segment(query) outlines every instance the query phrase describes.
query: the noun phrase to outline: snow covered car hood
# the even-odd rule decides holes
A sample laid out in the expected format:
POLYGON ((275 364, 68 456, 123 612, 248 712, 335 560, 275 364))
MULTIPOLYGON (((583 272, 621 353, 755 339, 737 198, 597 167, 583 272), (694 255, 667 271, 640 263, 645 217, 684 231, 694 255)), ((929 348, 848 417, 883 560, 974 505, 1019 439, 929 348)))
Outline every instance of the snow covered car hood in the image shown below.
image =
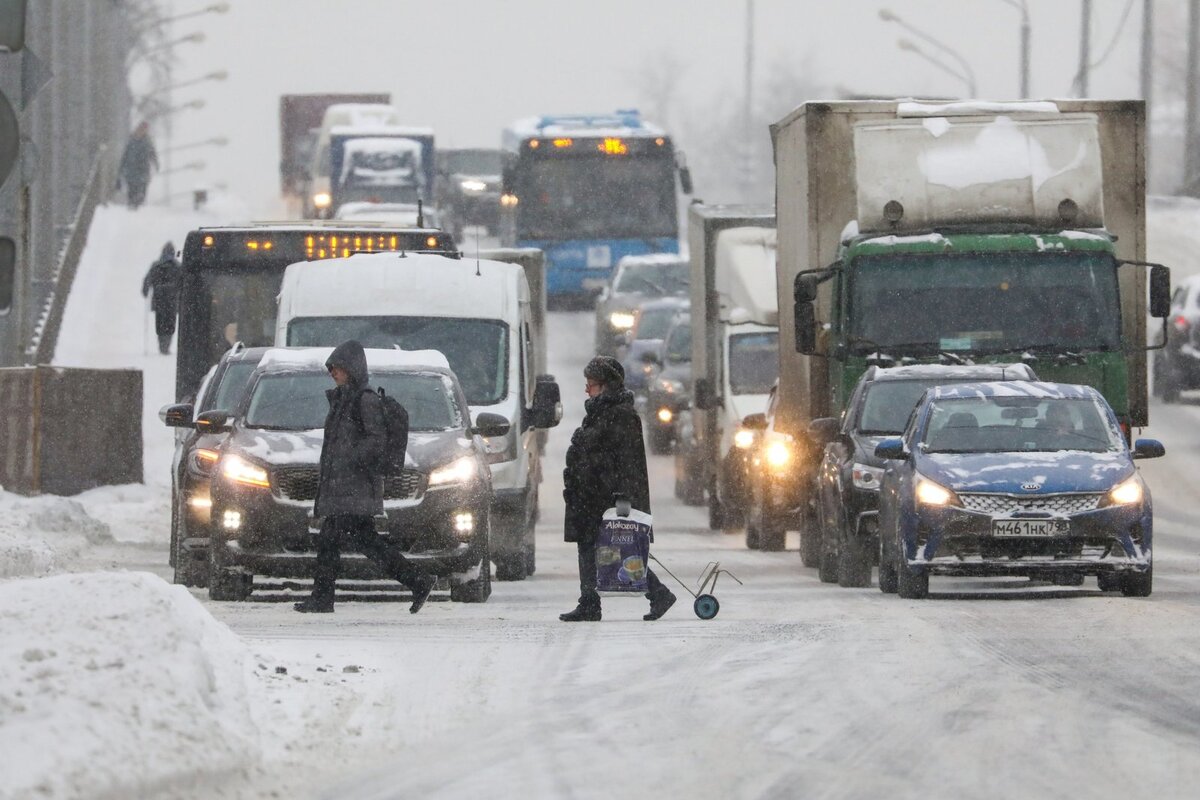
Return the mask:
POLYGON ((920 473, 959 492, 989 492, 1025 495, 1071 492, 1105 492, 1135 472, 1129 453, 1119 452, 1094 453, 1078 451, 1028 453, 1012 452, 969 454, 936 454, 920 453, 916 455, 915 466, 920 473))
MULTIPOLYGON (((269 430, 250 428, 236 428, 226 445, 225 452, 235 452, 271 466, 318 465, 324 430, 294 431, 269 430)), ((475 450, 472 440, 460 429, 439 432, 410 432, 405 458, 406 468, 429 472, 475 450)))

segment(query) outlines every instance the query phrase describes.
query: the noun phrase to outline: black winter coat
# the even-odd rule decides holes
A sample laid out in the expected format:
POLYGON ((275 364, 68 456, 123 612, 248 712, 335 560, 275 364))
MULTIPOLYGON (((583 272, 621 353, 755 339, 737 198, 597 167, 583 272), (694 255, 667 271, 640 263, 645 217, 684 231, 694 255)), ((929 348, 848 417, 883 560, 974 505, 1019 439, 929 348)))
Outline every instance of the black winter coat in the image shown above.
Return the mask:
POLYGON ((178 296, 181 279, 181 266, 175 256, 173 246, 167 246, 163 251, 159 259, 152 264, 143 281, 142 290, 143 298, 153 290, 152 309, 156 314, 174 316, 177 311, 178 296))
POLYGON ((350 373, 351 379, 346 385, 327 391, 330 407, 324 427, 324 438, 320 459, 320 479, 314 506, 314 516, 347 515, 371 516, 383 513, 383 478, 380 465, 386 446, 386 434, 380 396, 369 389, 367 362, 363 348, 357 341, 349 341, 336 348, 327 361, 327 366, 340 365, 350 373))
POLYGON ((125 181, 135 184, 144 184, 148 182, 152 166, 156 170, 159 166, 156 150, 152 141, 148 136, 139 137, 135 135, 130 137, 123 152, 118 170, 119 174, 125 181))
POLYGON ((651 512, 647 469, 641 421, 634 408, 634 397, 630 391, 622 389, 614 392, 607 391, 585 402, 586 415, 581 425, 574 433, 567 452, 564 473, 565 528, 564 539, 568 542, 589 542, 596 538, 604 512, 614 506, 614 494, 621 493, 629 499, 633 508, 647 513, 651 512))

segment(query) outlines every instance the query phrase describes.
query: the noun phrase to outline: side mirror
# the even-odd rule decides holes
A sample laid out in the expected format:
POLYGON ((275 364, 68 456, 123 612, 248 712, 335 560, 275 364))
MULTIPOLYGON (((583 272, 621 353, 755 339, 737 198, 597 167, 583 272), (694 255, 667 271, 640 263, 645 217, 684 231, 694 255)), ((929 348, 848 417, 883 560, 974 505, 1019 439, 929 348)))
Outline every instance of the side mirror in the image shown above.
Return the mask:
POLYGON ((1135 442, 1132 457, 1136 459, 1157 458, 1165 456, 1165 447, 1160 441, 1152 439, 1137 439, 1135 442))
POLYGON ((796 276, 794 283, 794 301, 798 303, 805 302, 812 302, 816 300, 820 281, 816 275, 812 274, 802 274, 796 276))
POLYGON ((817 326, 814 307, 812 301, 797 301, 794 307, 794 332, 796 352, 806 355, 811 355, 816 352, 817 338, 817 326))
POLYGON ((562 414, 562 409, 560 389, 553 375, 538 375, 536 381, 532 406, 529 412, 530 425, 535 428, 545 429, 557 426, 561 420, 562 414))
POLYGON ((826 417, 814 419, 809 423, 808 432, 811 439, 816 443, 820 445, 824 445, 837 440, 840 434, 840 424, 838 419, 826 417))
POLYGON ((764 413, 754 413, 743 418, 742 423, 742 427, 748 430, 759 431, 767 430, 768 425, 768 421, 764 413))
POLYGON ((512 426, 506 418, 497 414, 485 412, 479 414, 470 432, 474 435, 485 437, 499 437, 507 435, 512 426))
POLYGON ((190 404, 175 404, 163 406, 159 412, 159 418, 167 427, 178 428, 188 428, 195 427, 193 422, 194 406, 190 404))
POLYGON ((232 428, 229 423, 230 415, 227 411, 219 410, 215 410, 202 413, 195 418, 195 427, 199 432, 208 434, 215 433, 227 432, 232 428))
POLYGON ((1150 268, 1149 285, 1149 303, 1151 316, 1157 318, 1166 318, 1170 312, 1171 300, 1170 271, 1168 267, 1160 265, 1155 265, 1150 268))
POLYGON ((684 194, 689 195, 693 194, 694 188, 690 168, 686 166, 682 166, 679 170, 679 175, 681 188, 684 194))
POLYGON ((903 440, 899 438, 887 438, 878 443, 875 449, 875 454, 878 458, 890 460, 902 460, 906 459, 908 455, 904 446, 903 440))
POLYGON ((708 378, 696 378, 694 383, 693 392, 693 405, 700 410, 710 410, 716 408, 720 405, 720 401, 717 396, 711 380, 708 378))

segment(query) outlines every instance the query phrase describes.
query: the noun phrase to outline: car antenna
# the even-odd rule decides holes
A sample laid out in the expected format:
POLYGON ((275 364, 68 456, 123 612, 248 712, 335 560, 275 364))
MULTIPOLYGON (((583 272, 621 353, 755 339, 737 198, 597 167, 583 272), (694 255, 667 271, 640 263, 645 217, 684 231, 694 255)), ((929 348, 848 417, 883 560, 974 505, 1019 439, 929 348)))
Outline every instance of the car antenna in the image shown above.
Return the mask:
POLYGON ((423 199, 418 195, 417 202, 417 218, 416 223, 418 228, 424 228, 423 199))

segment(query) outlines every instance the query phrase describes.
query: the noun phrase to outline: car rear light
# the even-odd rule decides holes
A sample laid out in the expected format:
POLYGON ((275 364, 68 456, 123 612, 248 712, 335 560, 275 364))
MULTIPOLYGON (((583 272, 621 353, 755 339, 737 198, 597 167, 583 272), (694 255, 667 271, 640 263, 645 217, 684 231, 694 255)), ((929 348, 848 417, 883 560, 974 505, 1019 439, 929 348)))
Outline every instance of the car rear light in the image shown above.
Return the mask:
POLYGON ((1190 326, 1189 321, 1182 315, 1176 315, 1172 320, 1172 324, 1177 333, 1186 333, 1190 326))

